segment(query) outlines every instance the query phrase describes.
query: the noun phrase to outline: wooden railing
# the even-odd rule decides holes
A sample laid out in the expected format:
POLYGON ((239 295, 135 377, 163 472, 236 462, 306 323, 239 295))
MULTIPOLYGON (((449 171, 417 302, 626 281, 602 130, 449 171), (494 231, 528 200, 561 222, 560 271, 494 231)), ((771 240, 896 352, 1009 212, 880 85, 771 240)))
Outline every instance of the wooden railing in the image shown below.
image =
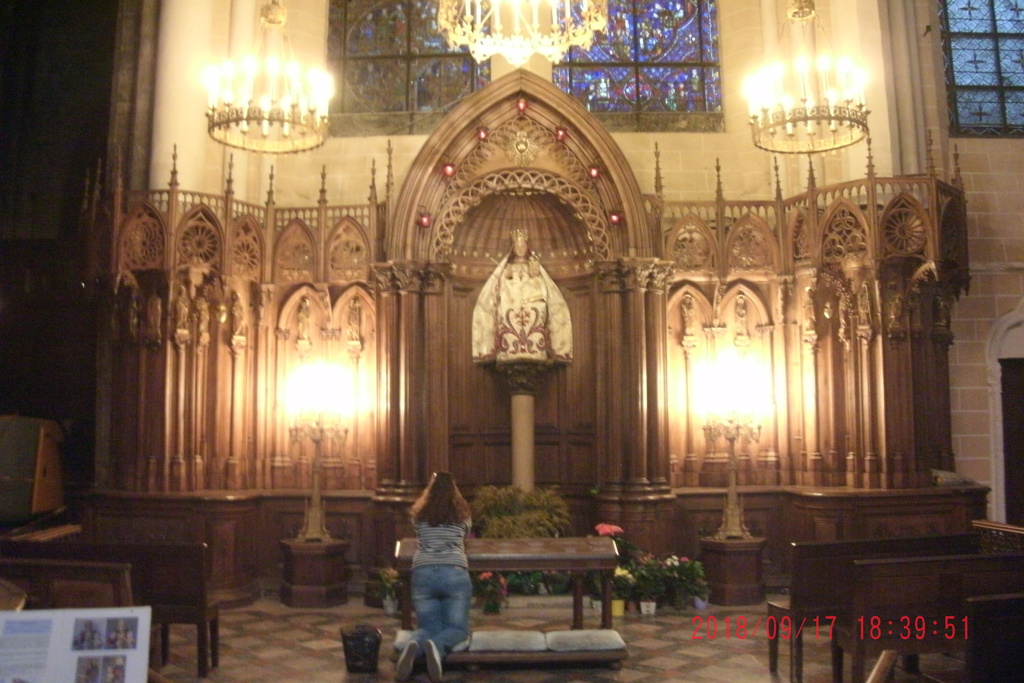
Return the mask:
POLYGON ((1017 526, 984 520, 973 520, 972 525, 980 534, 982 552, 988 554, 1012 552, 1024 552, 1024 527, 1017 526))

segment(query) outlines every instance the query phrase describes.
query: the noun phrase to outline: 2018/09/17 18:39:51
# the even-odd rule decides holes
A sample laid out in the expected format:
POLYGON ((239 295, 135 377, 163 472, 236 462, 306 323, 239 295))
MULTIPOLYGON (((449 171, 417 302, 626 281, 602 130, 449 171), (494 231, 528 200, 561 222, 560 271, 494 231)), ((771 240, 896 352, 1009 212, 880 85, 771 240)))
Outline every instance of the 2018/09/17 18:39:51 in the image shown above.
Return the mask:
POLYGON ((968 616, 948 616, 931 618, 920 615, 914 616, 905 616, 893 619, 886 619, 876 616, 857 618, 859 638, 863 640, 876 640, 889 636, 897 636, 905 640, 915 639, 922 640, 929 636, 937 637, 941 636, 948 640, 960 639, 967 640, 969 635, 968 616))

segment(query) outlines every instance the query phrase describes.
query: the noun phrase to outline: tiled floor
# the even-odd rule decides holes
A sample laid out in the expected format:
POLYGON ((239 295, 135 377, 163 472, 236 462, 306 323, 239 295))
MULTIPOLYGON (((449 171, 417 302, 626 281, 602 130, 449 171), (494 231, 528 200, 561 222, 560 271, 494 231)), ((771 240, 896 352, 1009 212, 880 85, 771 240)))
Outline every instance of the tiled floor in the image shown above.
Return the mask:
MULTIPOLYGON (((353 681, 391 681, 394 673, 389 651, 399 622, 379 609, 363 606, 362 596, 353 595, 347 605, 322 609, 292 609, 269 597, 247 606, 222 610, 220 666, 205 680, 220 683, 334 683, 353 681), (373 625, 385 634, 377 674, 351 674, 346 671, 340 632, 360 624, 373 625)), ((751 625, 766 612, 763 604, 729 608, 711 605, 706 611, 662 609, 653 617, 629 613, 614 624, 628 645, 629 657, 618 671, 603 667, 510 669, 488 668, 474 672, 459 670, 446 671, 445 681, 473 683, 594 683, 612 681, 627 683, 663 683, 673 681, 700 683, 756 683, 789 681, 788 643, 780 643, 780 672, 776 677, 768 673, 767 641, 762 628, 753 636, 736 637, 736 621, 744 616, 751 625), (707 628, 712 618, 719 628, 714 638, 709 637, 707 628), (729 623, 730 637, 725 636, 726 619, 729 623), (694 637, 698 627, 703 638, 694 637)), ((473 628, 524 628, 544 630, 568 628, 572 611, 563 607, 511 607, 496 615, 485 615, 476 608, 471 615, 473 628)), ((196 681, 194 629, 182 626, 172 629, 171 660, 160 672, 177 683, 196 681)), ((831 681, 828 640, 805 635, 805 683, 827 683, 831 681)), ((921 670, 941 680, 949 680, 949 673, 962 669, 962 663, 948 656, 922 657, 921 670)), ((927 680, 897 671, 896 681, 927 680)), ((598 626, 598 612, 587 613, 587 627, 598 626)), ((426 675, 418 675, 415 683, 426 683, 426 675)))

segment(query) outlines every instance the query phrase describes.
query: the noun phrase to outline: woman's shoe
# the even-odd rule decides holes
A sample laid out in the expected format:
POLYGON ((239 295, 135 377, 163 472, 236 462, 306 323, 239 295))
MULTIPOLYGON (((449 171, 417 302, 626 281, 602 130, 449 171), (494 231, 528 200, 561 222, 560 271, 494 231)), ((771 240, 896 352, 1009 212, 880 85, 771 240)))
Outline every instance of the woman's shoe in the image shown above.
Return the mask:
POLYGON ((439 683, 443 680, 442 657, 440 650, 432 640, 426 640, 424 646, 429 680, 433 683, 439 683))
POLYGON ((419 644, 414 640, 410 640, 404 647, 395 665, 395 679, 399 681, 405 681, 409 679, 412 671, 413 665, 419 650, 419 644))

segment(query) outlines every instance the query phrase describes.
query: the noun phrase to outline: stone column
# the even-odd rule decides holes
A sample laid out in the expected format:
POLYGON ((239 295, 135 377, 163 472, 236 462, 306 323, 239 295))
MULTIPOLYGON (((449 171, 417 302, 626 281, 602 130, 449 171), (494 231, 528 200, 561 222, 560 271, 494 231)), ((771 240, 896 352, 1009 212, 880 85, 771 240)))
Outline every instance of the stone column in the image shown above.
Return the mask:
POLYGON ((535 400, 534 395, 545 374, 552 368, 552 364, 539 362, 521 362, 495 365, 495 369, 504 376, 511 390, 511 444, 512 466, 512 485, 526 491, 533 491, 535 482, 534 450, 535 442, 535 400))

